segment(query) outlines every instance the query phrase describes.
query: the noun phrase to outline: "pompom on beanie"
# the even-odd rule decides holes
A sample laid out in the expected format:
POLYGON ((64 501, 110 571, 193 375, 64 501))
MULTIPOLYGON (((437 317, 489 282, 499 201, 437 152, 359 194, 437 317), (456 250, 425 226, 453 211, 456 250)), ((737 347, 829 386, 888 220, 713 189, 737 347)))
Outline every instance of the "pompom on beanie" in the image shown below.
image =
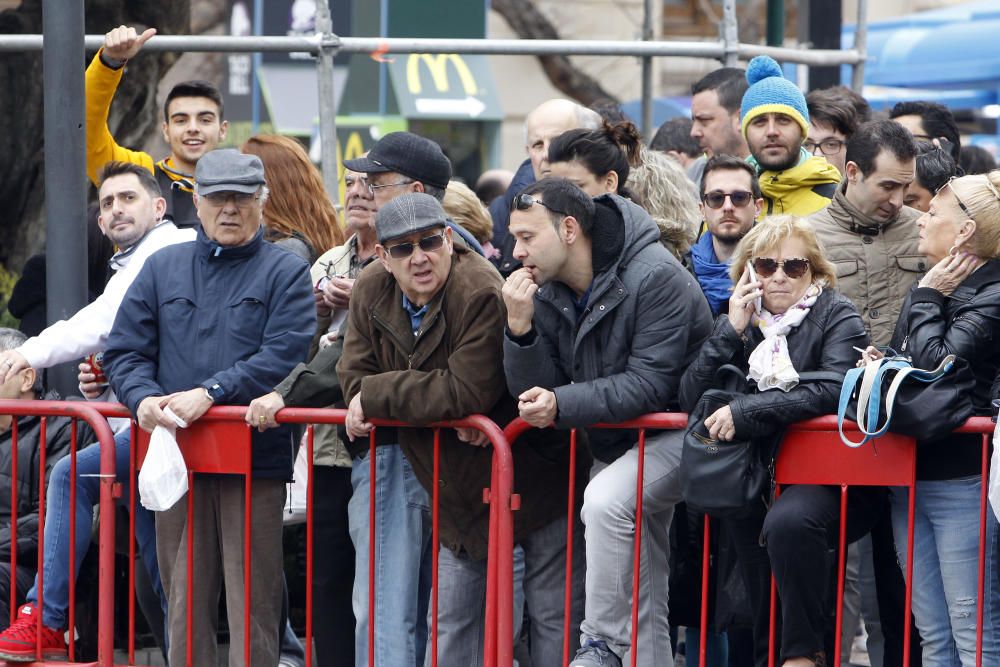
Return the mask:
POLYGON ((748 65, 746 75, 749 87, 742 100, 741 109, 741 130, 745 139, 748 125, 755 117, 768 113, 782 113, 791 117, 800 125, 804 138, 809 132, 809 116, 805 97, 795 84, 784 78, 780 65, 769 56, 762 55, 753 58, 748 65))

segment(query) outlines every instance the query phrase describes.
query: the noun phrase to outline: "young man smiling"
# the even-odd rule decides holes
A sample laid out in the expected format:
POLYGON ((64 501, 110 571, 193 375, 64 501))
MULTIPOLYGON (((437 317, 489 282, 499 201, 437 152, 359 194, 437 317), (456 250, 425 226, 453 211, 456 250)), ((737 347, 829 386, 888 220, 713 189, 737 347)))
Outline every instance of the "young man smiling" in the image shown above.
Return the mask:
POLYGON ((126 64, 157 31, 152 27, 140 35, 133 27, 121 26, 106 33, 104 45, 86 71, 86 137, 88 178, 97 185, 97 175, 101 167, 111 160, 137 163, 154 173, 168 206, 163 218, 171 220, 179 227, 194 227, 199 223, 192 198, 195 166, 200 157, 217 147, 227 134, 228 122, 223 119, 223 100, 216 87, 205 81, 185 81, 173 86, 164 103, 163 139, 170 147, 169 157, 155 162, 148 153, 128 149, 117 145, 107 126, 109 109, 126 64))

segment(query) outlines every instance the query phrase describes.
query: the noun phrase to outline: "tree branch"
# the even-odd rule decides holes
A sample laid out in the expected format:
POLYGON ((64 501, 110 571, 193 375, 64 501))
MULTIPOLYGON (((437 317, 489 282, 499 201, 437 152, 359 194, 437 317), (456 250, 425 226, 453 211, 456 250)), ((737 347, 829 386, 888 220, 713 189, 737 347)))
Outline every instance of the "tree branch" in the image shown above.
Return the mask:
MULTIPOLYGON (((588 106, 597 102, 611 100, 617 102, 617 97, 604 89, 598 81, 573 64, 567 56, 543 55, 537 57, 547 77, 559 91, 582 104, 588 106)), ((531 0, 492 0, 491 7, 500 14, 520 39, 560 39, 558 32, 546 16, 542 14, 531 0)))

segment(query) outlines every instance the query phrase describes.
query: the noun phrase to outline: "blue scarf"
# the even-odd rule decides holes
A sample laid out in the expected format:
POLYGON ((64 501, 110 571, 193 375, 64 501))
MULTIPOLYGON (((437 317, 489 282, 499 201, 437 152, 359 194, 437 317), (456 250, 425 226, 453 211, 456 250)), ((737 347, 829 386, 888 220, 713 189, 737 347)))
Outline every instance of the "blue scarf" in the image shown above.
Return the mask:
POLYGON ((691 249, 690 254, 695 274, 714 315, 718 315, 723 304, 730 299, 733 285, 729 273, 730 263, 720 263, 715 255, 711 234, 706 231, 691 249))

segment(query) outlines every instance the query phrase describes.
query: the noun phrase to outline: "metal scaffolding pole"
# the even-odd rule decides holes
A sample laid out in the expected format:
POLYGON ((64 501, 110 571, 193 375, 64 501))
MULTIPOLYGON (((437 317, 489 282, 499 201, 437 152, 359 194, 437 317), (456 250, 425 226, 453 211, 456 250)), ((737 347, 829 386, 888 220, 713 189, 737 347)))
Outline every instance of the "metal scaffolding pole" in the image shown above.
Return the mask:
MULTIPOLYGON (((321 48, 330 47, 340 52, 357 53, 442 53, 516 55, 569 55, 683 57, 710 58, 722 61, 726 56, 725 46, 719 42, 580 40, 516 40, 413 38, 341 37, 334 35, 325 43, 322 35, 302 36, 163 36, 157 35, 144 45, 143 51, 221 52, 246 52, 250 51, 318 53, 321 48)), ((864 58, 857 50, 809 50, 737 43, 736 53, 739 58, 748 59, 756 55, 767 54, 778 60, 815 66, 853 64, 864 58)), ((0 52, 38 50, 42 48, 42 35, 0 35, 0 52)), ((103 35, 86 36, 86 48, 94 53, 103 43, 103 35)))
MULTIPOLYGON (((46 241, 46 308, 48 324, 70 317, 87 304, 87 249, 85 132, 84 54, 84 0, 43 0, 43 32, 51 37, 45 44, 42 55, 43 75, 45 151, 48 158, 44 160, 46 241)), ((49 369, 48 384, 65 396, 78 394, 75 364, 66 364, 49 369)))
MULTIPOLYGON (((653 127, 652 112, 653 64, 651 56, 643 56, 641 63, 642 70, 641 75, 642 86, 641 93, 641 133, 648 142, 651 138, 654 131, 653 127)), ((644 0, 644 10, 642 40, 649 42, 653 37, 653 4, 652 0, 644 0)))
POLYGON ((321 45, 318 53, 317 64, 320 142, 321 148, 321 168, 327 193, 334 205, 339 198, 337 163, 336 104, 334 88, 334 57, 337 49, 329 6, 325 0, 316 3, 316 32, 322 36, 321 45))
MULTIPOLYGON (((854 50, 865 56, 867 49, 867 0, 858 0, 854 50)), ((862 95, 866 59, 863 56, 858 62, 854 63, 852 73, 852 87, 855 92, 862 95)))
POLYGON ((727 67, 736 67, 739 54, 738 27, 735 4, 735 0, 724 0, 723 5, 723 21, 722 28, 723 50, 723 64, 727 67))

